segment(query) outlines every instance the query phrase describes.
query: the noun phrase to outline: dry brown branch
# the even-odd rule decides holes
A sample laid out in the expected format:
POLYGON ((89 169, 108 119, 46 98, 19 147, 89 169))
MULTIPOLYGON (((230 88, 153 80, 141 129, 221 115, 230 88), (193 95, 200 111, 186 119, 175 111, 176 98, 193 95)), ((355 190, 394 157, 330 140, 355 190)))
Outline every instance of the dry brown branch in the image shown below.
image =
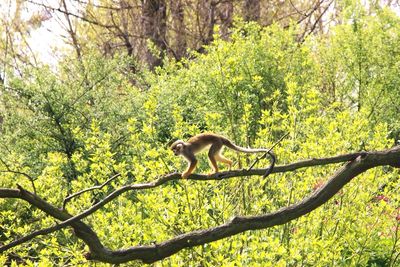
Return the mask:
MULTIPOLYGON (((300 168, 330 164, 335 163, 348 162, 333 174, 326 184, 298 203, 268 214, 253 216, 238 216, 233 218, 228 222, 222 225, 208 229, 195 231, 180 235, 161 243, 141 246, 135 246, 127 249, 111 250, 103 246, 94 231, 87 225, 79 220, 93 213, 126 191, 154 188, 172 180, 180 179, 180 173, 168 174, 152 182, 125 186, 113 192, 95 205, 78 215, 73 216, 56 208, 37 196, 21 188, 17 189, 0 189, 0 198, 21 198, 55 218, 63 221, 59 224, 36 232, 1 247, 0 252, 3 252, 10 248, 27 241, 36 236, 50 233, 68 226, 72 227, 79 238, 83 240, 89 247, 90 252, 86 255, 88 259, 117 264, 135 260, 140 260, 146 263, 151 263, 163 259, 184 249, 211 242, 250 230, 263 229, 277 225, 283 224, 307 214, 325 203, 332 197, 345 185, 355 177, 371 168, 387 165, 398 168, 400 167, 400 145, 391 149, 377 152, 364 152, 348 154, 329 158, 313 159, 306 160, 291 164, 275 167, 273 173, 293 171, 300 168)), ((196 180, 207 180, 224 179, 243 176, 260 175, 265 174, 265 169, 231 171, 209 176, 192 174, 189 178, 196 180)))
POLYGON ((60 8, 61 7, 55 7, 41 3, 36 2, 32 0, 28 0, 26 1, 34 5, 40 6, 44 8, 55 12, 59 12, 65 15, 74 17, 88 23, 92 24, 108 29, 113 29, 116 28, 112 25, 104 24, 99 21, 90 19, 84 16, 76 14, 76 13, 69 12, 60 8))
POLYGON ((7 173, 5 172, 17 174, 21 175, 25 177, 30 181, 32 188, 33 191, 36 195, 36 189, 34 181, 35 181, 35 178, 34 178, 28 174, 24 172, 16 170, 11 169, 7 163, 1 158, 0 157, 0 161, 6 168, 6 170, 0 170, 0 172, 2 172, 7 173))

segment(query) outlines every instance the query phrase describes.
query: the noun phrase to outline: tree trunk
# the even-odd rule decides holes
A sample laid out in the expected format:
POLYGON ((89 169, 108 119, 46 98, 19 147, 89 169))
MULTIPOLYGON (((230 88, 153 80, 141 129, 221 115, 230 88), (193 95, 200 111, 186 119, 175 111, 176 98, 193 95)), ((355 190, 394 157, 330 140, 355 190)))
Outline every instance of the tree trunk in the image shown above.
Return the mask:
MULTIPOLYGON (((206 45, 212 42, 213 38, 214 30, 215 22, 216 24, 215 17, 215 13, 216 3, 213 2, 215 1, 209 0, 198 1, 198 11, 199 29, 199 33, 201 41, 201 46, 206 45)), ((200 53, 201 52, 203 51, 203 47, 199 48, 200 53)))
POLYGON ((182 0, 171 0, 170 4, 171 6, 172 25, 173 29, 173 35, 175 40, 174 55, 177 60, 179 60, 183 57, 185 56, 186 51, 187 47, 186 36, 186 30, 184 20, 184 6, 182 2, 182 0))
POLYGON ((146 45, 145 52, 145 59, 151 69, 162 64, 162 56, 166 49, 166 9, 166 5, 165 0, 142 0, 142 19, 141 17, 143 35, 145 39, 150 41, 158 51, 151 51, 153 50, 146 45))
POLYGON ((259 21, 260 15, 260 0, 245 0, 243 6, 243 16, 245 21, 259 21))
POLYGON ((219 14, 220 21, 221 26, 220 29, 220 33, 222 37, 222 38, 226 40, 229 36, 229 29, 232 25, 233 4, 231 1, 230 1, 226 1, 228 2, 221 3, 221 6, 219 14))

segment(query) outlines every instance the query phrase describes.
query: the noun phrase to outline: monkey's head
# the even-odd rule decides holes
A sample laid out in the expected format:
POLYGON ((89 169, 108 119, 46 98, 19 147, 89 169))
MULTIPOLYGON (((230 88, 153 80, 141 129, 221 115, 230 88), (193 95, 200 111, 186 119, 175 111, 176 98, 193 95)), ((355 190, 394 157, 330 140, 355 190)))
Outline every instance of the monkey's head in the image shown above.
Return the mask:
POLYGON ((181 140, 178 140, 176 141, 172 144, 170 148, 171 148, 171 149, 174 153, 177 156, 181 154, 185 146, 185 142, 181 140))

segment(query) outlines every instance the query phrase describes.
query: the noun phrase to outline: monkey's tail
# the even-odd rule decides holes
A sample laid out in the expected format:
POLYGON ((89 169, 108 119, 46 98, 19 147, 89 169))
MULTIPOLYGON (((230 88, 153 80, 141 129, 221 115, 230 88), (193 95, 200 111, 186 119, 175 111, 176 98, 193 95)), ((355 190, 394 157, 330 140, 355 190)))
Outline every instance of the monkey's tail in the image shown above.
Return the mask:
MULTIPOLYGON (((275 165, 276 157, 274 153, 273 154, 272 150, 268 150, 267 152, 270 156, 272 160, 271 164, 268 168, 263 176, 263 178, 266 178, 271 172, 272 174, 273 169, 275 165)), ((266 155, 265 153, 264 156, 266 155)))
POLYGON ((236 145, 229 140, 230 139, 223 139, 223 144, 229 148, 239 152, 248 153, 253 153, 266 152, 270 151, 267 149, 263 149, 259 148, 255 149, 249 148, 244 148, 236 145))
POLYGON ((273 170, 273 169, 275 165, 276 157, 272 150, 270 149, 260 149, 262 148, 256 149, 249 149, 237 146, 238 145, 233 144, 230 140, 226 139, 221 139, 223 140, 223 144, 229 148, 230 148, 236 151, 247 153, 252 153, 265 152, 265 154, 261 157, 257 158, 257 159, 250 168, 249 170, 261 159, 265 157, 267 153, 269 154, 272 160, 271 164, 264 175, 263 174, 263 178, 267 177, 273 170))

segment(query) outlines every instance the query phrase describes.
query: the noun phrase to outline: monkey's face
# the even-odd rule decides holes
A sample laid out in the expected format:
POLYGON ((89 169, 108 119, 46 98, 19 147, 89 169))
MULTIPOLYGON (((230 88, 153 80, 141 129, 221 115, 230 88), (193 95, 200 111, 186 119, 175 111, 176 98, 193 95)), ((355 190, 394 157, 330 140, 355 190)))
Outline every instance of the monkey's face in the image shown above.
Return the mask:
POLYGON ((173 151, 176 156, 180 155, 182 152, 184 148, 184 145, 182 141, 179 140, 175 142, 171 145, 171 150, 173 151))

